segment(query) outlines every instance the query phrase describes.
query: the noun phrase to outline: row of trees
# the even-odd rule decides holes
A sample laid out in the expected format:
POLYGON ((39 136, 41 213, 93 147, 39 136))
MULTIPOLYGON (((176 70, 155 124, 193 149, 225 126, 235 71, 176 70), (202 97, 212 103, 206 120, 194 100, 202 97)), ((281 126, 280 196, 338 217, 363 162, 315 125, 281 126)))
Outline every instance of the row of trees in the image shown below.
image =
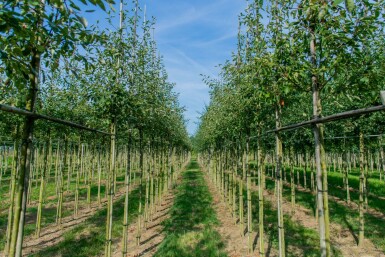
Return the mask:
MULTIPOLYGON (((65 126, 35 120, 34 116, 21 117, 0 113, 0 134, 3 141, 11 141, 14 165, 1 173, 11 180, 9 191, 10 200, 6 256, 21 256, 30 179, 39 180, 41 198, 47 181, 46 171, 51 170, 52 140, 59 140, 55 147, 56 155, 55 160, 59 168, 54 180, 59 192, 63 191, 66 179, 70 184, 73 177, 70 170, 77 172, 75 184, 79 184, 79 176, 85 175, 85 184, 91 181, 86 172, 94 172, 99 155, 105 156, 100 167, 104 167, 108 203, 106 241, 106 257, 111 255, 113 203, 116 187, 116 166, 126 170, 126 200, 128 196, 131 163, 135 152, 139 156, 137 160, 140 174, 140 189, 143 183, 151 181, 151 188, 155 187, 152 178, 170 178, 174 170, 180 169, 182 163, 186 160, 189 141, 183 117, 183 109, 179 104, 177 96, 173 91, 174 84, 169 82, 162 59, 157 50, 155 42, 151 35, 155 20, 141 19, 137 0, 130 4, 120 3, 120 25, 118 30, 87 27, 87 21, 82 17, 85 12, 93 12, 93 8, 107 10, 106 4, 113 5, 113 1, 92 0, 88 1, 21 1, 7 0, 0 4, 2 10, 0 43, 1 47, 0 78, 1 103, 91 127, 94 132, 86 132, 65 126), (127 157, 116 159, 117 149, 127 157), (151 177, 142 179, 151 165, 151 177), (163 171, 154 173, 155 166, 163 171), (34 147, 39 146, 35 152, 33 156, 34 147), (41 165, 34 166, 39 160, 41 165), (85 152, 85 142, 88 146, 85 152)), ((58 209, 60 209, 63 195, 58 193, 58 209)), ((42 216, 40 205, 38 215, 42 216)))
MULTIPOLYGON (((270 130, 279 128, 285 125, 344 111, 376 105, 380 102, 379 93, 384 83, 385 58, 384 31, 385 3, 381 1, 350 0, 346 1, 306 1, 287 0, 266 2, 260 1, 250 1, 244 13, 240 15, 238 42, 238 50, 233 56, 233 60, 223 63, 219 79, 203 78, 210 87, 211 101, 201 118, 201 122, 194 143, 201 153, 206 153, 202 158, 208 167, 213 166, 209 159, 229 155, 237 159, 237 163, 245 163, 245 159, 251 149, 258 149, 258 163, 262 165, 264 157, 268 151, 275 148, 275 174, 278 210, 279 250, 281 256, 285 256, 285 247, 282 205, 282 178, 283 152, 295 152, 314 156, 315 161, 317 194, 316 198, 320 240, 321 256, 330 256, 330 241, 326 155, 324 151, 347 152, 360 151, 363 159, 363 140, 347 140, 350 144, 343 144, 341 140, 333 140, 334 137, 357 137, 364 134, 383 134, 383 115, 379 113, 360 119, 355 118, 334 123, 325 127, 321 124, 313 125, 312 131, 303 128, 284 133, 275 132, 275 144, 270 130), (328 147, 324 147, 326 134, 328 147)), ((240 171, 241 164, 232 166, 245 183, 249 168, 244 168, 240 171)), ((378 151, 379 147, 379 139, 367 140, 367 144, 378 151)), ((263 245, 259 251, 263 255, 263 245)))

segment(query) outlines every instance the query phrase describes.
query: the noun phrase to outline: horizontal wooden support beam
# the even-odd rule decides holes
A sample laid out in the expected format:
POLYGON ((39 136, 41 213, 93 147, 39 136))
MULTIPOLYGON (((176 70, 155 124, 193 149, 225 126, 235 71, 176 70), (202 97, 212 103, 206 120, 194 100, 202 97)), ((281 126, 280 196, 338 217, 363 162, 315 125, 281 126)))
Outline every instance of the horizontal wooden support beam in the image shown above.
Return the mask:
POLYGON ((0 104, 0 110, 5 112, 12 113, 25 116, 32 117, 35 119, 41 119, 60 124, 74 128, 85 130, 89 131, 106 135, 111 135, 110 133, 95 129, 84 126, 73 122, 60 119, 52 117, 45 115, 34 113, 29 111, 14 107, 2 104, 0 104))
POLYGON ((349 118, 366 114, 385 110, 385 105, 379 105, 381 106, 376 106, 360 109, 349 111, 344 112, 323 117, 319 118, 316 118, 311 120, 290 125, 276 129, 267 131, 266 133, 280 132, 285 131, 291 130, 307 126, 315 124, 327 123, 330 122, 349 118))
MULTIPOLYGON (((326 140, 341 139, 359 138, 359 136, 338 136, 336 137, 328 137, 324 139, 326 140)), ((380 134, 376 135, 363 135, 364 138, 381 137, 383 137, 385 134, 380 134)))

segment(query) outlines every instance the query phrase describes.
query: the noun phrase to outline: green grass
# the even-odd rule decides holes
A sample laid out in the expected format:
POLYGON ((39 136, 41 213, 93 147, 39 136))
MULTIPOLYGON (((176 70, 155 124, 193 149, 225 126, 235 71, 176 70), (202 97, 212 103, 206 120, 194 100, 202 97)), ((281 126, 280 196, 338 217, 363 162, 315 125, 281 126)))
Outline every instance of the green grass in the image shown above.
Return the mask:
POLYGON ((175 256, 179 257, 208 256, 227 256, 224 250, 224 244, 219 233, 214 229, 219 223, 212 207, 212 197, 207 186, 204 181, 203 174, 199 169, 197 162, 193 160, 185 172, 183 172, 183 179, 181 185, 178 186, 177 191, 178 191, 171 210, 171 217, 164 222, 164 231, 166 235, 165 239, 160 245, 154 256, 163 257, 167 257, 175 256))
MULTIPOLYGON (((46 184, 45 195, 46 199, 43 205, 42 219, 41 226, 43 228, 55 223, 56 221, 56 207, 57 203, 56 194, 56 187, 53 174, 51 174, 51 180, 46 184)), ((35 231, 36 223, 37 205, 35 204, 27 208, 27 215, 30 221, 25 224, 24 236, 32 235, 35 231)), ((66 202, 74 201, 75 183, 74 176, 70 184, 69 191, 70 193, 64 195, 63 212, 63 218, 73 215, 73 205, 65 205, 66 202)), ((4 249, 6 241, 6 233, 8 214, 7 207, 8 209, 8 203, 5 207, 1 206, 6 210, 0 215, 0 251, 4 249)), ((82 184, 84 180, 81 180, 81 187, 79 190, 79 208, 88 204, 85 202, 87 195, 87 188, 82 184)), ((39 197, 40 183, 40 179, 37 186, 35 186, 35 182, 32 183, 31 198, 32 203, 37 201, 39 197)), ((95 203, 97 200, 98 185, 94 181, 91 187, 91 202, 95 203)), ((105 184, 101 183, 101 197, 104 198, 105 184)), ((120 174, 116 177, 118 182, 124 180, 124 175, 120 174)), ((4 194, 2 199, 8 199, 8 186, 7 190, 3 192, 4 194)), ((67 181, 65 177, 65 185, 64 187, 67 191, 67 181)), ((122 187, 124 184, 119 184, 116 188, 122 187)))
MULTIPOLYGON (((52 173, 49 180, 47 180, 45 191, 45 203, 56 203, 56 190, 55 177, 52 173)), ((8 208, 9 204, 8 200, 9 198, 9 177, 6 181, 2 181, 0 188, 0 202, 1 206, 0 210, 4 210, 8 208)), ((32 181, 31 194, 30 196, 31 202, 36 204, 39 198, 40 184, 40 178, 32 181)), ((76 185, 76 175, 72 173, 69 189, 70 194, 66 194, 66 198, 70 199, 74 199, 74 193, 76 185)), ((97 181, 97 174, 94 174, 91 189, 91 199, 96 201, 98 188, 97 181)), ((85 199, 87 194, 87 185, 84 184, 84 179, 82 178, 80 179, 79 198, 81 199, 85 199)), ((120 170, 117 176, 117 182, 121 184, 125 180, 124 170, 120 170)), ((64 190, 67 191, 67 175, 64 178, 64 190)), ((101 189, 101 194, 104 194, 105 183, 102 180, 101 189)), ((105 179, 103 175, 101 179, 105 179)))
MULTIPOLYGON (((82 224, 63 234, 64 240, 56 245, 45 249, 30 256, 47 256, 78 257, 97 256, 103 252, 105 244, 105 232, 106 208, 104 208, 88 219, 82 224)), ((119 200, 115 201, 113 209, 113 240, 120 240, 122 236, 122 229, 124 209, 124 197, 121 197, 119 200)), ((130 193, 129 198, 129 223, 131 223, 138 215, 139 198, 140 192, 138 188, 130 193)), ((141 201, 145 201, 143 197, 141 201)))
MULTIPOLYGON (((289 215, 284 215, 285 238, 286 252, 286 256, 319 256, 320 251, 319 248, 319 237, 317 231, 307 228, 300 224, 293 221, 289 215), (296 249, 294 253, 289 250, 289 247, 293 247, 296 249)), ((272 203, 265 199, 264 206, 264 212, 265 234, 267 237, 269 243, 267 253, 272 249, 278 249, 277 209, 272 206, 272 203)), ((253 192, 252 196, 253 226, 254 230, 258 230, 258 192, 253 192)), ((335 250, 333 256, 340 256, 340 254, 335 250)))
MULTIPOLYGON (((312 257, 319 256, 320 251, 319 244, 319 235, 317 231, 309 228, 307 228, 300 224, 293 221, 289 215, 284 215, 286 256, 303 256, 312 257), (289 247, 295 248, 295 252, 292 252, 289 247)), ((277 209, 272 204, 272 203, 265 198, 264 201, 264 227, 265 235, 268 240, 268 245, 267 254, 273 249, 278 249, 278 226, 277 209)), ((252 192, 252 204, 253 230, 258 232, 259 213, 258 192, 252 192)), ((337 249, 333 248, 332 250, 333 256, 342 256, 341 254, 337 249)), ((243 195, 245 204, 244 208, 245 212, 247 207, 246 205, 247 201, 246 196, 246 191, 245 189, 243 195)), ((271 186, 267 179, 267 186, 271 186)), ((255 247, 259 247, 257 244, 255 247)))
POLYGON ((0 251, 1 251, 5 248, 6 238, 6 233, 7 221, 8 213, 5 215, 1 215, 0 218, 0 251))
MULTIPOLYGON (((372 208, 383 213, 385 209, 385 199, 378 197, 385 197, 385 182, 381 181, 377 178, 371 176, 369 171, 368 186, 368 205, 372 208)), ((343 174, 338 171, 329 171, 328 174, 328 189, 329 195, 337 197, 343 200, 346 199, 346 191, 343 187, 343 174)), ((349 187, 355 189, 352 191, 350 191, 350 199, 358 204, 359 196, 358 187, 359 189, 359 171, 355 170, 353 171, 355 172, 349 173, 349 187)), ((304 175, 303 177, 304 170, 300 168, 294 168, 295 178, 296 183, 297 181, 297 171, 299 171, 300 177, 300 185, 304 187, 304 175)), ((307 188, 310 188, 311 182, 311 172, 309 168, 306 173, 307 183, 307 188)), ((288 181, 290 180, 289 170, 287 167, 286 170, 288 181)), ((255 163, 252 163, 251 166, 255 168, 255 163)), ((267 165, 266 168, 271 169, 271 166, 267 165)))
MULTIPOLYGON (((329 200, 329 205, 330 221, 334 223, 339 224, 344 228, 349 230, 350 232, 358 243, 359 221, 359 216, 358 209, 353 209, 340 204, 330 199, 329 200)), ((365 216, 365 237, 371 240, 375 246, 385 252, 385 219, 379 219, 371 215, 366 213, 365 216)), ((311 192, 296 191, 296 203, 304 207, 313 211, 313 214, 315 214, 315 201, 314 196, 311 192)), ((284 185, 283 190, 283 194, 286 201, 290 201, 290 188, 288 185, 284 185)), ((266 181, 266 185, 269 190, 274 190, 274 181, 267 179, 266 181)), ((329 191, 330 193, 330 186, 329 191)))

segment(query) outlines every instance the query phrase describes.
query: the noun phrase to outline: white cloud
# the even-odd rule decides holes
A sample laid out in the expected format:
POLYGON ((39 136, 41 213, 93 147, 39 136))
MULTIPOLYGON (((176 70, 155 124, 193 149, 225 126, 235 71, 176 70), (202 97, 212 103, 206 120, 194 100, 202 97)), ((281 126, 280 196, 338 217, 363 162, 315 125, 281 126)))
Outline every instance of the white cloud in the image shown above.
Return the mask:
POLYGON ((226 9, 230 6, 234 6, 234 0, 216 0, 214 1, 162 1, 163 5, 163 9, 159 10, 167 15, 164 17, 158 17, 159 22, 157 25, 157 31, 160 32, 171 29, 176 27, 180 27, 190 23, 198 22, 203 20, 208 21, 217 21, 222 24, 229 20, 223 19, 226 14, 220 11, 226 9))
MULTIPOLYGON (((231 52, 236 49, 236 38, 238 26, 238 16, 246 6, 246 0, 139 0, 142 8, 146 3, 147 17, 156 17, 155 33, 158 49, 163 56, 170 81, 176 83, 175 90, 179 95, 181 105, 186 107, 185 118, 189 119, 188 128, 189 134, 195 132, 199 114, 209 102, 209 87, 203 83, 201 73, 215 78, 219 70, 216 66, 231 58, 231 52)), ((110 27, 105 19, 107 14, 100 11, 85 16, 91 24, 95 24, 98 18, 102 27, 110 27)), ((132 0, 124 0, 126 3, 125 10, 133 10, 132 0)), ((114 26, 118 26, 118 15, 116 12, 113 22, 114 26)), ((119 9, 119 1, 116 1, 115 10, 119 9)))
POLYGON ((163 56, 170 81, 176 83, 175 91, 179 93, 179 98, 181 105, 186 107, 185 118, 189 120, 188 125, 188 130, 190 134, 195 132, 200 113, 204 108, 205 104, 209 103, 209 87, 203 83, 200 74, 208 75, 215 78, 219 70, 216 66, 231 58, 231 53, 236 47, 236 38, 238 27, 238 16, 242 10, 246 7, 246 1, 232 0, 193 0, 189 1, 173 0, 147 0, 147 9, 151 15, 156 17, 157 22, 155 28, 155 38, 158 44, 158 49, 163 56))

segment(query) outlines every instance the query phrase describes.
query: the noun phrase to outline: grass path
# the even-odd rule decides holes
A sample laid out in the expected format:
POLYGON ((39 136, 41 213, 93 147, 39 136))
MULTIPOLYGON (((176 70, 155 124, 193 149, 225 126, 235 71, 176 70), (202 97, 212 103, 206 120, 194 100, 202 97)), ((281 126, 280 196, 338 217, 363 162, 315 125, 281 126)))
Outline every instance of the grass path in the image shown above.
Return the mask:
POLYGON ((201 256, 227 256, 224 250, 224 244, 219 233, 215 229, 220 224, 212 207, 213 200, 204 178, 204 174, 200 170, 196 159, 192 159, 191 163, 182 174, 182 179, 181 183, 177 188, 175 199, 170 211, 170 218, 163 222, 164 228, 165 238, 159 246, 157 251, 154 256, 161 257, 176 256, 180 257, 201 256))

